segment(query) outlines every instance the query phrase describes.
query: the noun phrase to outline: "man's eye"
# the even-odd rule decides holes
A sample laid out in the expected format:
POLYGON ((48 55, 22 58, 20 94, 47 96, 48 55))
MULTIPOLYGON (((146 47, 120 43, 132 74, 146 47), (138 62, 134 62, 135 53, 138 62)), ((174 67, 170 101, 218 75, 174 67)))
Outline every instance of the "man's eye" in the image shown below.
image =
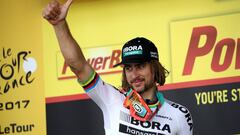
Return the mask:
POLYGON ((125 67, 126 72, 127 71, 130 71, 132 69, 129 67, 125 67))
POLYGON ((145 67, 145 64, 141 64, 140 67, 143 68, 145 67))
POLYGON ((144 63, 142 64, 140 64, 139 67, 140 68, 142 69, 143 67, 144 69, 146 64, 144 63))

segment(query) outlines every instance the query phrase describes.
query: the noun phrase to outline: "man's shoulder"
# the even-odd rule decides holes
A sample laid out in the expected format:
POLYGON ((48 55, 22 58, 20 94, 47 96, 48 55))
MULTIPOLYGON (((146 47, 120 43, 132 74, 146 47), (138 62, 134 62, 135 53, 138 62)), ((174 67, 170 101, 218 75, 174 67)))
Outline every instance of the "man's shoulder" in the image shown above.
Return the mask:
POLYGON ((175 102, 165 99, 165 103, 167 107, 169 110, 170 111, 171 111, 176 115, 181 115, 186 116, 184 115, 190 114, 190 112, 186 106, 185 108, 185 106, 175 102))
POLYGON ((178 122, 181 126, 185 127, 191 131, 193 128, 193 121, 190 111, 187 109, 188 108, 180 104, 169 100, 165 100, 166 106, 168 106, 169 110, 167 110, 171 112, 168 112, 172 114, 172 115, 178 122))

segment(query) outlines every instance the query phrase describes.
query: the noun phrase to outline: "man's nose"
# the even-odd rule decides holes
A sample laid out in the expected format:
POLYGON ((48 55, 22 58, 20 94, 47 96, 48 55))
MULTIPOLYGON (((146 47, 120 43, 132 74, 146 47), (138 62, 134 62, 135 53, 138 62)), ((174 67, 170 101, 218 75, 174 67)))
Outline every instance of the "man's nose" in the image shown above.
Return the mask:
POLYGON ((132 70, 132 77, 135 78, 138 76, 139 76, 139 72, 137 68, 135 67, 133 67, 132 70))

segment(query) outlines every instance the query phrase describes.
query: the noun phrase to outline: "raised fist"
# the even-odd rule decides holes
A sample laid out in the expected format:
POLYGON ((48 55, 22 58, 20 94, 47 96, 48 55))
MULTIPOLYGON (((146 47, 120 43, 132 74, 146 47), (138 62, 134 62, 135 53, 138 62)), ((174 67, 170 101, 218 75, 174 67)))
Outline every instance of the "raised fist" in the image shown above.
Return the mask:
POLYGON ((44 9, 42 13, 43 19, 44 17, 47 21, 53 25, 56 25, 60 22, 64 20, 65 20, 65 19, 67 15, 68 10, 73 0, 67 0, 64 4, 60 4, 58 1, 54 0, 55 1, 50 2, 44 9))

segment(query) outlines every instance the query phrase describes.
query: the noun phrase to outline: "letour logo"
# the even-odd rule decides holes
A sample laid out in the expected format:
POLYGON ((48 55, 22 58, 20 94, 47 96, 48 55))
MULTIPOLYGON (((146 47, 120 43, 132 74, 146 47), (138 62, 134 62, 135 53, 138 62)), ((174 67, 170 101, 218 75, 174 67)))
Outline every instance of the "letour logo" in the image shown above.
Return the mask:
POLYGON ((31 56, 31 51, 25 51, 15 52, 10 48, 2 48, 2 54, 0 57, 0 79, 2 83, 1 82, 0 89, 0 95, 2 95, 6 94, 11 91, 15 92, 17 92, 12 89, 14 89, 28 85, 29 85, 34 81, 35 77, 33 77, 33 72, 35 72, 37 68, 37 64, 36 60, 32 57, 29 57, 30 54, 31 56), (23 70, 24 72, 21 71, 23 70))
MULTIPOLYGON (((93 48, 89 48, 83 49, 83 52, 85 57, 87 61, 94 69, 97 73, 101 75, 106 74, 122 73, 122 69, 120 66, 115 68, 113 66, 121 61, 121 50, 120 50, 122 46, 118 45, 114 46, 93 48)), ((57 60, 58 78, 59 80, 70 79, 75 78, 75 76, 72 72, 69 67, 65 62, 61 53, 59 51, 57 54, 57 60)))

